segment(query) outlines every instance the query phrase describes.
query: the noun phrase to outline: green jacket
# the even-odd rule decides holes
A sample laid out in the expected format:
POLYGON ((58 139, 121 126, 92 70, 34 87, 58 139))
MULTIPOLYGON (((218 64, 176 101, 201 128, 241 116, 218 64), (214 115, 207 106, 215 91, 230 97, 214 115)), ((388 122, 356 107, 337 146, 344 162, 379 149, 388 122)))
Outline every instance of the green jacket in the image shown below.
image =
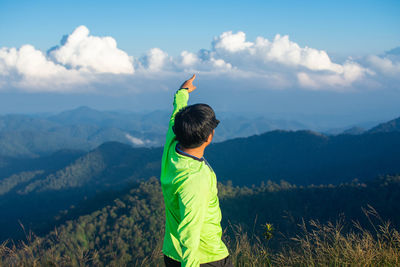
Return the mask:
POLYGON ((166 216, 165 233, 163 245, 163 253, 167 256, 181 262, 183 266, 199 266, 200 264, 219 260, 224 258, 229 255, 227 248, 221 239, 222 231, 220 224, 221 218, 221 214, 217 192, 217 185, 216 176, 204 158, 200 159, 179 153, 176 148, 177 141, 173 132, 172 127, 174 124, 175 116, 179 110, 187 105, 189 94, 184 88, 176 92, 174 100, 174 109, 170 121, 162 158, 161 175, 160 179, 164 198, 166 216))

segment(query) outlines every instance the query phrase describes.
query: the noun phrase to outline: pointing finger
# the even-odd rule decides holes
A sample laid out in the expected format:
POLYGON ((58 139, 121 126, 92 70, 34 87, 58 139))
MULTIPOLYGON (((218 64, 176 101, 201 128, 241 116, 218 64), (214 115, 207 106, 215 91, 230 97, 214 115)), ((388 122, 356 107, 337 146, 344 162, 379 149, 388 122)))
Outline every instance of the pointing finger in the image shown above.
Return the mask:
POLYGON ((196 75, 197 74, 193 74, 193 76, 187 81, 193 81, 195 79, 196 75))

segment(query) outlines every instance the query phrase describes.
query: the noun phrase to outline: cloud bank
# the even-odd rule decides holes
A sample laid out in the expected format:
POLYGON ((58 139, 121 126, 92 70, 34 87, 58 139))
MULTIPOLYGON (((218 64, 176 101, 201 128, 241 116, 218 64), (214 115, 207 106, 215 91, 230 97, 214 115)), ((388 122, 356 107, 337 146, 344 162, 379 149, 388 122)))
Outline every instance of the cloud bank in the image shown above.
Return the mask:
POLYGON ((134 74, 134 68, 132 64, 133 58, 131 57, 125 52, 117 48, 117 42, 112 37, 98 37, 89 35, 89 30, 84 26, 80 26, 74 30, 60 46, 53 49, 49 52, 49 56, 57 63, 71 69, 75 69, 90 72, 101 73, 124 74, 134 74))
POLYGON ((258 37, 253 41, 246 40, 245 32, 225 32, 211 41, 211 49, 202 49, 198 52, 182 51, 178 57, 169 56, 168 53, 158 48, 152 48, 140 58, 134 58, 118 48, 116 40, 111 37, 91 36, 88 27, 79 26, 70 34, 64 37, 58 46, 52 48, 45 53, 28 44, 17 48, 0 47, 0 89, 13 88, 26 91, 77 91, 87 87, 95 90, 99 84, 116 84, 128 87, 135 83, 139 84, 151 79, 153 73, 158 73, 157 77, 170 77, 178 74, 195 72, 221 81, 226 80, 256 81, 265 89, 299 88, 317 90, 351 90, 367 84, 373 84, 378 87, 391 81, 398 81, 400 76, 400 57, 394 52, 380 56, 373 55, 357 61, 349 59, 341 63, 333 62, 326 51, 308 47, 302 47, 289 39, 289 36, 277 34, 271 41, 263 37, 258 37))
POLYGON ((94 82, 103 74, 108 74, 121 75, 134 73, 133 58, 123 51, 117 48, 117 42, 111 37, 98 37, 89 35, 89 30, 84 26, 79 26, 69 35, 62 40, 60 45, 51 49, 46 53, 36 49, 31 45, 24 45, 18 49, 4 47, 0 48, 0 87, 11 87, 29 91, 73 91, 83 85, 89 85, 94 82))

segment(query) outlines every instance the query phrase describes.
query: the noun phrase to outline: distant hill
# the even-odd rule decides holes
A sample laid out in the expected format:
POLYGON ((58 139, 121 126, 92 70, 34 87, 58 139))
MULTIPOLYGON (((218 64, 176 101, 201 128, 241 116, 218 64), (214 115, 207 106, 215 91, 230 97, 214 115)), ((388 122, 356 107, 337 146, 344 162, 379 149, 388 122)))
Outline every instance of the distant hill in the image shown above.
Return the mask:
MULTIPOLYGON (((85 107, 80 107, 75 109, 62 112, 58 114, 49 116, 11 115, 0 116, 0 156, 19 157, 35 157, 50 154, 61 149, 78 149, 88 151, 95 148, 105 142, 116 141, 136 147, 155 147, 163 145, 170 115, 170 111, 154 111, 146 114, 110 111, 100 111, 85 107)), ((297 121, 268 119, 264 117, 247 118, 243 116, 221 113, 222 121, 219 126, 215 142, 218 142, 237 137, 245 137, 276 129, 294 130, 308 128, 297 121)))
POLYGON ((160 170, 160 149, 138 148, 133 148, 127 145, 116 142, 109 142, 103 144, 94 150, 79 158, 70 164, 53 173, 26 185, 18 192, 25 194, 32 192, 37 192, 67 190, 71 190, 72 188, 83 189, 87 193, 118 187, 123 187, 132 182, 152 176, 155 172, 160 170))
POLYGON ((80 150, 70 150, 64 149, 45 156, 33 158, 16 158, 0 156, 0 181, 6 177, 10 176, 14 174, 22 172, 26 172, 38 170, 43 170, 47 173, 50 173, 65 167, 78 158, 86 154, 87 152, 80 150))
MULTIPOLYGON (((385 132, 328 136, 312 131, 290 131, 277 130, 244 138, 238 138, 218 143, 211 144, 206 151, 206 157, 218 175, 219 180, 232 180, 235 184, 246 185, 257 184, 266 180, 278 181, 282 179, 295 184, 321 184, 345 182, 360 177, 366 179, 389 173, 393 174, 400 173, 400 159, 397 155, 400 150, 400 132, 385 132)), ((107 142, 88 152, 69 150, 64 150, 49 156, 45 156, 34 159, 24 159, 0 157, 0 185, 5 178, 24 172, 43 171, 41 175, 24 183, 9 189, 9 191, 24 194, 49 190, 68 190, 72 188, 83 188, 88 187, 92 190, 100 190, 102 186, 106 188, 142 178, 159 175, 162 148, 137 148, 118 142, 107 142)))
POLYGON ((134 148, 125 144, 114 142, 106 143, 87 153, 57 153, 49 157, 22 160, 14 159, 8 159, 5 166, 0 169, 0 173, 10 175, 5 177, 0 177, 0 208, 3 214, 0 218, 0 229, 6 233, 18 230, 15 226, 18 221, 27 222, 37 230, 47 225, 50 219, 61 211, 79 203, 85 199, 93 197, 101 192, 113 190, 120 190, 136 182, 160 173, 161 148, 154 149, 146 148, 134 148), (10 170, 14 169, 15 173, 11 174, 10 170))
POLYGON ((333 128, 322 131, 320 132, 326 135, 330 135, 349 134, 359 134, 364 132, 372 128, 381 123, 383 122, 381 121, 364 121, 366 122, 362 122, 346 126, 346 127, 333 128))
POLYGON ((366 130, 365 129, 360 127, 355 126, 353 127, 352 127, 342 132, 344 133, 341 134, 345 134, 358 135, 364 133, 366 130))
POLYGON ((368 131, 369 133, 388 132, 400 132, 400 117, 390 121, 380 124, 375 127, 374 127, 368 131))
MULTIPOLYGON (((54 117, 48 118, 38 118, 25 115, 10 115, 0 116, 0 155, 12 157, 35 157, 52 153, 58 150, 65 149, 79 149, 88 151, 108 141, 117 141, 135 146, 152 145, 159 144, 148 140, 156 140, 161 139, 164 134, 160 129, 151 130, 151 132, 142 131, 140 127, 136 127, 139 131, 130 129, 128 123, 124 124, 126 128, 121 128, 115 127, 110 124, 91 121, 83 115, 80 123, 78 115, 75 122, 66 120, 63 114, 58 123, 54 117), (87 119, 86 123, 82 122, 87 119)), ((103 118, 100 114, 98 118, 103 118)))
POLYGON ((266 180, 278 181, 282 179, 295 184, 336 184, 357 178, 368 179, 384 174, 393 174, 400 173, 400 159, 398 152, 400 148, 400 132, 392 132, 371 134, 326 136, 312 131, 281 131, 277 130, 246 138, 239 138, 211 145, 206 151, 206 157, 216 172, 219 178, 223 180, 230 179, 234 184, 241 185, 257 184, 266 180))

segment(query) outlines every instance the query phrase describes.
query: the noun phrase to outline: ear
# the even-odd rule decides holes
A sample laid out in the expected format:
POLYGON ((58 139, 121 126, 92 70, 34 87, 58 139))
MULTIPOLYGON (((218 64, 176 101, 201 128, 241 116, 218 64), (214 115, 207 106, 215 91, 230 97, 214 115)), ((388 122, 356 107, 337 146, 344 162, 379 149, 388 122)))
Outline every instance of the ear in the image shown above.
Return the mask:
POLYGON ((215 133, 215 130, 213 130, 212 133, 211 132, 207 139, 207 143, 211 143, 212 140, 215 133))

